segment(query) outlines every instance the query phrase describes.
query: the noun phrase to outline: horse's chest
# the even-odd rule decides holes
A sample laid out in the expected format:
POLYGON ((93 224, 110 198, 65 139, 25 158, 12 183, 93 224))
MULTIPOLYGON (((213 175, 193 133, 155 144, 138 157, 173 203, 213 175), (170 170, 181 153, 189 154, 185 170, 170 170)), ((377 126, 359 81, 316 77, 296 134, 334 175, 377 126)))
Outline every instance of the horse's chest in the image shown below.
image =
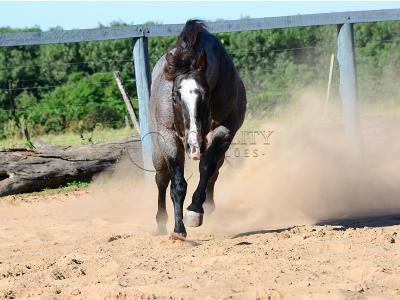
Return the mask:
POLYGON ((211 101, 211 114, 212 120, 218 123, 221 123, 225 121, 228 117, 232 111, 233 107, 232 103, 229 103, 229 101, 220 101, 223 99, 212 99, 215 101, 211 101))

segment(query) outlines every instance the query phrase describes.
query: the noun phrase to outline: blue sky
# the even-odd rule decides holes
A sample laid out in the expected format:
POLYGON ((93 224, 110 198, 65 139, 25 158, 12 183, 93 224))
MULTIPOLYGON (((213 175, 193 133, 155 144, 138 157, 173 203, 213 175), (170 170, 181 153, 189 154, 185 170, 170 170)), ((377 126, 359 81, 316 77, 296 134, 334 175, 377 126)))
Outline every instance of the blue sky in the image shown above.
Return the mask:
POLYGON ((21 28, 37 25, 45 30, 59 25, 65 29, 82 28, 91 28, 96 27, 100 24, 107 25, 114 20, 137 24, 152 21, 166 23, 181 23, 190 18, 198 18, 206 20, 227 19, 233 20, 245 16, 254 17, 252 18, 327 12, 378 9, 400 8, 400 1, 396 2, 375 1, 367 2, 339 1, 328 2, 239 2, 122 2, 108 2, 0 2, 0 27, 7 26, 21 28))

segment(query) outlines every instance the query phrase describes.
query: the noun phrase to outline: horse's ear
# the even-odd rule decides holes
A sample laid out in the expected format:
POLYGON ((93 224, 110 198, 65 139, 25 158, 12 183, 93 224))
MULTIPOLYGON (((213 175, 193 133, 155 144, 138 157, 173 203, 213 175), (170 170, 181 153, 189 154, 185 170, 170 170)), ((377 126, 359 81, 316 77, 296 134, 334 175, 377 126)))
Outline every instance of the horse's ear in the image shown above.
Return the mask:
POLYGON ((196 64, 196 69, 202 72, 205 72, 207 68, 207 58, 206 53, 203 49, 197 59, 196 64))

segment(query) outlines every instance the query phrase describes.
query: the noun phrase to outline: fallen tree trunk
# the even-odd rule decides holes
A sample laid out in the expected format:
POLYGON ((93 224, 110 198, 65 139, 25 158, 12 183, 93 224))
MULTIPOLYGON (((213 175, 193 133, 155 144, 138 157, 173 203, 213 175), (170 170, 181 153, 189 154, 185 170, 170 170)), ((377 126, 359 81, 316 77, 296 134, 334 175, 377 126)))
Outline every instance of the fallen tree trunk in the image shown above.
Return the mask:
POLYGON ((124 140, 84 146, 78 147, 68 147, 46 146, 33 150, 17 149, 4 151, 0 151, 0 196, 29 192, 40 191, 46 188, 55 188, 73 181, 80 180, 89 180, 96 174, 114 165, 122 156, 126 152, 140 149, 140 138, 135 137, 124 140))

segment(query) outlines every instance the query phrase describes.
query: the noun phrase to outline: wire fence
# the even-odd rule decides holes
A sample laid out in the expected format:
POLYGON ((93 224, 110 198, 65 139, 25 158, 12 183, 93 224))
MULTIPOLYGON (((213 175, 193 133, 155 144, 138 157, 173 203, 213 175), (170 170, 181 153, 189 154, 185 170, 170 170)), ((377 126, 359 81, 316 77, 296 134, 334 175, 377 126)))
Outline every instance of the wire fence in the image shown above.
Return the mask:
MULTIPOLYGON (((254 50, 242 49, 244 50, 238 49, 233 52, 229 53, 233 58, 240 55, 255 54, 266 54, 286 52, 305 51, 310 50, 327 51, 327 47, 313 46, 311 47, 297 47, 280 49, 254 50)), ((57 61, 52 63, 51 68, 54 68, 61 65, 87 65, 94 64, 98 65, 101 63, 119 63, 130 64, 133 66, 133 59, 102 59, 85 61, 71 62, 67 62, 57 61)), ((42 87, 28 86, 24 87, 12 88, 0 88, 0 90, 7 91, 29 90, 44 89, 51 89, 63 85, 67 83, 66 81, 54 82, 57 84, 42 87)), ((9 71, 17 69, 45 68, 49 68, 49 64, 28 64, 30 65, 7 66, 0 68, 0 71, 9 71)), ((400 39, 384 39, 379 41, 380 44, 385 43, 400 43, 400 39)), ((29 79, 18 79, 18 82, 37 82, 37 80, 29 79)), ((263 69, 266 71, 270 71, 274 70, 274 67, 267 67, 263 69)), ((104 81, 97 83, 99 84, 108 83, 113 81, 113 78, 108 81, 104 81)), ((0 86, 4 86, 8 84, 8 82, 0 81, 0 86)), ((355 47, 360 47, 360 43, 355 43, 355 47)), ((108 72, 96 72, 96 74, 103 73, 110 73, 108 72)), ((135 80, 124 80, 133 82, 135 80)))
MULTIPOLYGON (((14 91, 35 90, 41 90, 52 89, 63 86, 69 82, 67 81, 63 81, 65 82, 60 82, 59 84, 43 86, 31 86, 16 88, 0 88, 1 91, 7 91, 5 92, 14 91)), ((106 80, 108 81, 101 80, 103 81, 94 82, 90 82, 90 84, 95 85, 100 85, 109 84, 115 80, 106 80)), ((135 82, 135 80, 133 79, 124 80, 124 82, 135 82)), ((86 78, 89 78, 87 75, 86 78)))
MULTIPOLYGON (((253 50, 245 49, 236 49, 234 52, 228 53, 232 56, 244 54, 259 53, 263 53, 267 54, 271 53, 288 52, 306 50, 319 50, 326 51, 328 47, 314 46, 310 46, 306 47, 299 47, 276 49, 253 50)), ((133 59, 120 59, 98 58, 100 59, 93 60, 70 62, 57 61, 52 63, 51 67, 62 65, 84 65, 106 63, 122 63, 133 64, 133 59)), ((0 71, 9 71, 13 69, 30 68, 47 68, 50 66, 47 64, 35 64, 23 65, 24 64, 16 66, 4 66, 0 68, 0 71)), ((379 44, 386 43, 400 43, 400 38, 396 38, 394 39, 386 39, 378 40, 379 44)), ((358 41, 355 42, 355 47, 360 47, 362 44, 358 41)))
MULTIPOLYGON (((288 72, 286 68, 279 73, 276 65, 270 65, 269 56, 286 52, 291 58, 298 54, 305 54, 304 61, 297 61, 291 68, 300 68, 311 64, 309 60, 318 54, 326 62, 318 67, 322 67, 314 77, 319 79, 324 85, 327 80, 329 67, 328 63, 330 55, 334 52, 329 45, 319 46, 297 47, 278 49, 253 49, 239 48, 229 53, 234 60, 243 57, 248 59, 249 54, 256 54, 262 57, 262 61, 260 69, 261 75, 270 75, 270 80, 281 84, 271 84, 256 72, 251 73, 246 75, 245 82, 248 94, 254 103, 268 102, 266 98, 271 98, 271 106, 275 105, 284 98, 290 97, 290 91, 288 87, 288 72)), ((125 137, 136 133, 127 120, 128 113, 121 97, 117 109, 125 111, 122 118, 115 120, 102 119, 101 122, 84 120, 78 116, 69 120, 75 124, 73 127, 63 129, 63 135, 71 135, 70 140, 65 139, 64 144, 72 145, 98 142, 108 138, 125 137), (90 125, 80 124, 84 122, 90 123, 90 125)), ((106 64, 114 65, 114 70, 122 66, 131 69, 131 78, 125 78, 124 82, 129 85, 133 85, 135 81, 133 63, 133 59, 118 59, 100 58, 95 60, 77 61, 68 62, 64 61, 56 61, 51 64, 32 64, 8 65, 1 67, 0 71, 9 72, 15 70, 26 71, 31 70, 54 69, 60 66, 85 66, 94 65, 99 66, 106 64)), ((0 81, 0 92, 11 98, 22 92, 34 91, 38 92, 45 91, 49 92, 69 84, 70 80, 41 80, 33 78, 16 80, 18 82, 0 81)), ((3 130, 3 143, 0 138, 0 150, 12 145, 21 144, 23 137, 19 123, 24 123, 23 127, 35 132, 34 127, 38 124, 28 124, 24 114, 33 110, 32 105, 19 105, 12 107, 0 107, 0 110, 13 114, 12 120, 16 128, 10 128, 13 124, 9 124, 7 130, 3 130), (21 112, 22 121, 15 120, 15 116, 21 112)), ((117 86, 111 72, 98 72, 81 75, 79 80, 90 79, 95 74, 99 75, 110 76, 110 79, 92 80, 87 81, 88 86, 106 87, 111 86, 117 90, 117 86)), ((103 99, 96 99, 97 102, 85 103, 74 103, 74 107, 69 109, 86 108, 89 104, 92 109, 101 109, 108 105, 103 99)), ((37 141, 41 139, 51 142, 60 143, 61 138, 57 139, 57 133, 49 133, 38 136, 33 133, 32 140, 37 141)), ((294 79, 306 76, 305 73, 317 70, 316 66, 311 66, 306 70, 300 70, 294 79)), ((379 44, 400 44, 400 39, 380 39, 379 44)), ((362 64, 372 60, 368 57, 358 56, 357 64, 362 64)), ((261 106, 260 110, 268 110, 269 106, 261 106)), ((356 42, 356 48, 361 47, 362 43, 356 42)), ((64 109, 64 105, 60 105, 59 109, 64 109)), ((106 69, 113 69, 108 65, 106 69)), ((334 80, 338 80, 337 75, 334 80)))
MULTIPOLYGON (((54 65, 81 65, 96 64, 108 62, 108 63, 112 62, 113 63, 133 63, 132 59, 125 59, 121 60, 113 59, 101 59, 97 60, 82 61, 74 62, 63 62, 58 61, 53 63, 52 67, 54 67, 54 65)), ((38 68, 49 67, 49 65, 41 64, 31 64, 27 65, 9 66, 8 66, 0 68, 0 71, 7 71, 18 68, 38 68)))

